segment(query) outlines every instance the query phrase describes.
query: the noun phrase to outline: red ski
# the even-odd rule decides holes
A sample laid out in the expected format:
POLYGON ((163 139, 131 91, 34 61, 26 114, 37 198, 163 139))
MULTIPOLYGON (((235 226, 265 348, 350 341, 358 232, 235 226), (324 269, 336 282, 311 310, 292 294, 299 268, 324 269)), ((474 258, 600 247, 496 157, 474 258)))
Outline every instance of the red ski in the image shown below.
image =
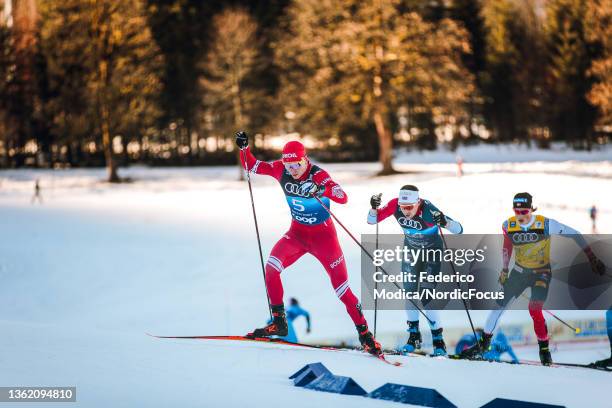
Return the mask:
POLYGON ((149 336, 162 339, 188 339, 211 340, 220 340, 243 341, 263 342, 310 348, 328 350, 340 350, 338 347, 314 345, 299 343, 289 342, 278 338, 260 337, 234 336, 160 336, 147 333, 149 336))
MULTIPOLYGON (((261 337, 233 336, 162 336, 145 333, 150 336, 161 339, 183 339, 206 340, 219 340, 242 341, 263 342, 307 348, 335 351, 339 351, 354 350, 346 347, 338 347, 289 342, 278 338, 261 337)), ((401 366, 402 363, 387 360, 384 354, 374 355, 367 353, 365 353, 377 358, 381 361, 394 366, 401 366)))

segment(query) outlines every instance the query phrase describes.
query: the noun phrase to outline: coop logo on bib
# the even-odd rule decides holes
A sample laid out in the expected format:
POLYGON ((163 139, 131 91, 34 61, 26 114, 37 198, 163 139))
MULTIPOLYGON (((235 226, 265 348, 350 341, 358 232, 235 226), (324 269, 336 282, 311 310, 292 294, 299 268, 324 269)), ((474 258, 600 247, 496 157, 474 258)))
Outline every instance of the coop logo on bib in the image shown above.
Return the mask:
POLYGON ((310 224, 314 224, 317 220, 317 218, 315 217, 303 217, 298 215, 294 215, 295 220, 301 223, 310 224))

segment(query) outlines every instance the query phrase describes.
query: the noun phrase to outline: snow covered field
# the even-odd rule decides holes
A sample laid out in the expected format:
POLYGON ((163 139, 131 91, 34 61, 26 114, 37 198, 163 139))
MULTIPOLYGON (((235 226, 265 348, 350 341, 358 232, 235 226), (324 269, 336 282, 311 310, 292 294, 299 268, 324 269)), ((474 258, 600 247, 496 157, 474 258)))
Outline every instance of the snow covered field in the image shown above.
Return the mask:
MULTIPOLYGON (((238 169, 231 167, 187 169, 121 169, 121 175, 131 177, 133 182, 115 186, 101 182, 104 170, 0 171, 0 386, 17 385, 27 386, 77 385, 78 403, 66 406, 266 406, 274 395, 276 405, 392 406, 387 402, 312 392, 293 387, 287 377, 307 363, 322 361, 336 374, 351 376, 369 392, 387 381, 434 388, 460 407, 479 407, 497 396, 577 407, 610 406, 605 385, 610 384, 610 374, 582 369, 530 367, 401 357, 405 364, 397 369, 360 354, 278 348, 265 345, 216 342, 157 340, 143 334, 147 332, 164 335, 213 334, 242 334, 263 323, 268 314, 246 182, 237 182, 238 169), (44 205, 30 205, 34 179, 41 182, 44 205)), ((329 164, 324 166, 348 191, 349 205, 332 207, 338 217, 355 233, 372 233, 374 228, 365 223, 371 193, 383 192, 383 199, 392 199, 403 184, 416 183, 424 196, 463 224, 466 233, 497 233, 516 191, 531 191, 542 214, 559 219, 585 233, 591 232, 588 208, 595 203, 599 210, 599 233, 612 232, 612 156, 608 150, 591 160, 556 162, 470 162, 466 153, 465 176, 457 179, 452 160, 441 158, 437 164, 417 164, 417 154, 400 154, 397 167, 409 173, 383 178, 373 177, 377 164, 329 164)), ((313 315, 313 333, 305 337, 303 321, 295 324, 302 341, 315 342, 327 338, 354 337, 354 328, 316 259, 306 256, 283 274, 286 297, 295 296, 313 315)), ((254 191, 265 256, 290 223, 281 190, 272 179, 254 177, 254 191)), ((560 361, 587 362, 607 356, 608 344, 601 342, 588 347, 561 346, 552 356, 560 361)), ((354 291, 359 293, 359 250, 338 227, 354 291)), ((404 314, 390 311, 379 316, 379 331, 404 331, 404 314)), ((467 326, 464 312, 445 313, 443 317, 448 327, 467 326)), ((564 318, 604 318, 601 312, 558 312, 564 318)), ((504 315, 504 322, 527 322, 529 313, 518 311, 504 315)), ((520 358, 536 359, 536 346, 516 350, 520 358)), ((381 233, 400 232, 393 222, 382 223, 381 233)), ((483 324, 487 312, 473 312, 476 324, 483 324)))

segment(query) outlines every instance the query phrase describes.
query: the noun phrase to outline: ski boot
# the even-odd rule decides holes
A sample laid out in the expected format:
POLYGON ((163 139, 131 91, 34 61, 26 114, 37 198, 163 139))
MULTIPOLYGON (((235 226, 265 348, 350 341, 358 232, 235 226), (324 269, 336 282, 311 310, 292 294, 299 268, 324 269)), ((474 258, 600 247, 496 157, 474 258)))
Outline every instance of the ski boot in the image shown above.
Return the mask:
POLYGON ((598 368, 612 368, 612 356, 611 358, 600 360, 594 362, 590 364, 589 363, 589 367, 598 368))
POLYGON ((288 332, 288 326, 285 314, 284 304, 278 305, 272 305, 271 308, 273 319, 271 323, 264 327, 255 329, 253 332, 247 334, 246 337, 252 338, 263 337, 278 336, 280 337, 287 336, 288 332))
POLYGON ((443 329, 440 328, 436 330, 432 330, 432 337, 433 351, 432 356, 447 356, 447 353, 442 333, 443 329))
POLYGON ((421 349, 422 339, 421 334, 419 330, 419 321, 407 321, 409 327, 406 331, 410 334, 406 344, 402 347, 401 353, 405 355, 409 354, 421 349))
POLYGON ((378 356, 382 354, 382 350, 380 344, 376 340, 372 334, 368 329, 367 325, 364 324, 360 325, 356 325, 357 330, 359 335, 359 340, 364 350, 365 351, 373 355, 378 356))
POLYGON ((477 343, 459 353, 459 357, 463 359, 474 359, 482 357, 482 354, 489 350, 492 337, 492 334, 488 333, 483 333, 481 337, 477 341, 477 343))
POLYGON ((539 355, 541 363, 545 366, 549 366, 553 363, 551 355, 549 348, 549 341, 547 340, 542 341, 538 340, 539 350, 539 355))

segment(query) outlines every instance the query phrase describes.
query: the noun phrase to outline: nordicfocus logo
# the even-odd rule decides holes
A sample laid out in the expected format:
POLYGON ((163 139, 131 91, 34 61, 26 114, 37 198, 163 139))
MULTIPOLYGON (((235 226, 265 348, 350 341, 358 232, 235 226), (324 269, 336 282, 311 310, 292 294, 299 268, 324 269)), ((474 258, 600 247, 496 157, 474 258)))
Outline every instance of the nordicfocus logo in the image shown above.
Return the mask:
POLYGON ((405 217, 400 217, 399 219, 398 217, 398 222, 402 227, 406 227, 419 230, 422 230, 422 224, 418 221, 413 219, 409 219, 405 217))
POLYGON ((330 266, 332 269, 338 266, 344 259, 344 255, 341 255, 338 259, 331 263, 330 266))
POLYGON ((297 154, 295 153, 286 153, 282 155, 282 159, 290 159, 292 158, 297 159, 297 154))
POLYGON ((515 243, 528 243, 537 242, 539 238, 537 233, 516 233, 512 235, 512 241, 515 243))
POLYGON ((290 194, 299 196, 303 197, 307 197, 309 195, 305 192, 300 191, 300 185, 287 182, 284 186, 285 191, 290 194))
POLYGON ((304 217, 297 215, 295 215, 294 218, 299 222, 308 224, 312 224, 316 222, 318 218, 314 217, 304 217))

